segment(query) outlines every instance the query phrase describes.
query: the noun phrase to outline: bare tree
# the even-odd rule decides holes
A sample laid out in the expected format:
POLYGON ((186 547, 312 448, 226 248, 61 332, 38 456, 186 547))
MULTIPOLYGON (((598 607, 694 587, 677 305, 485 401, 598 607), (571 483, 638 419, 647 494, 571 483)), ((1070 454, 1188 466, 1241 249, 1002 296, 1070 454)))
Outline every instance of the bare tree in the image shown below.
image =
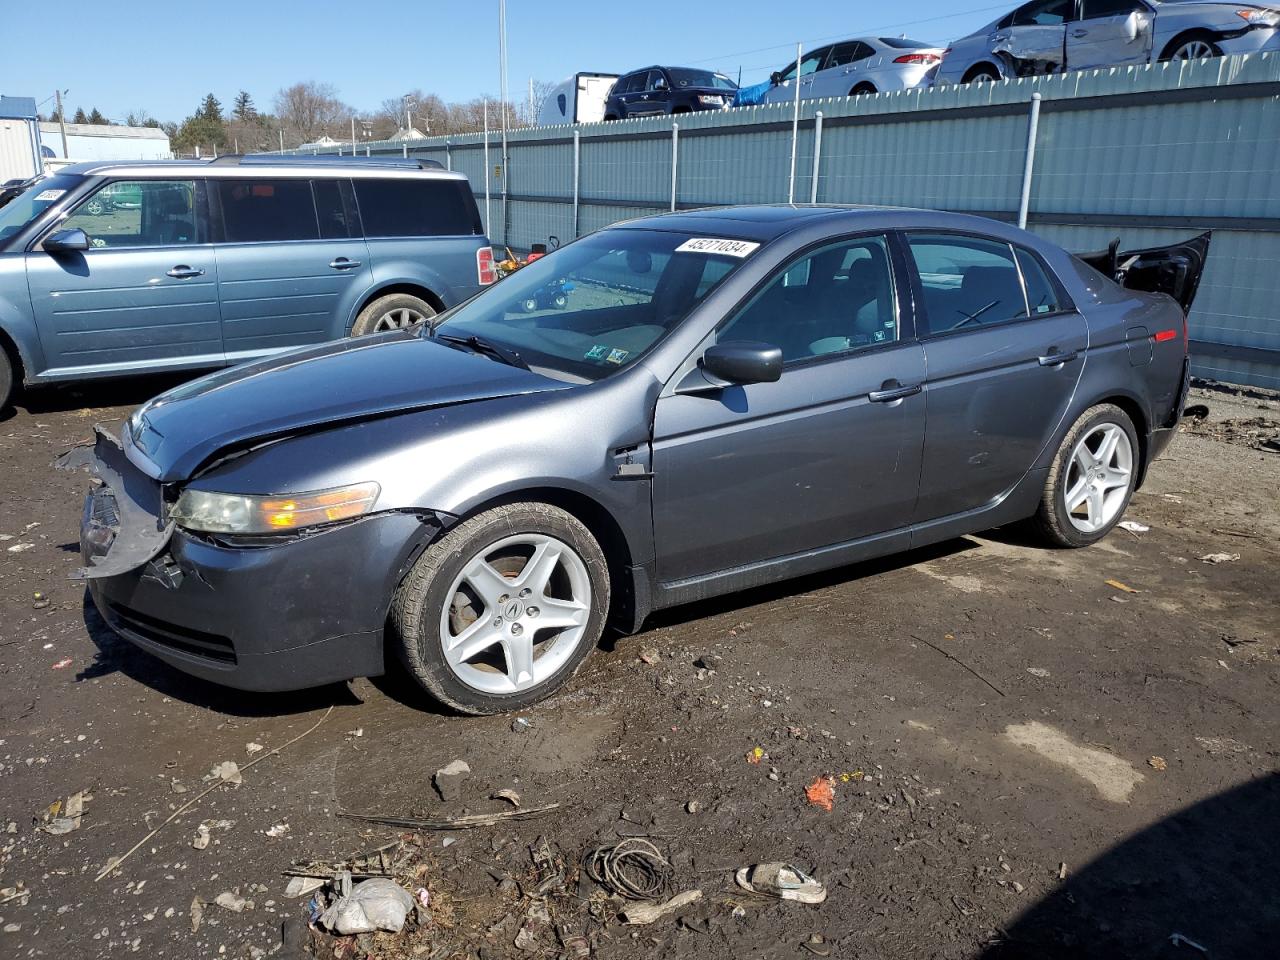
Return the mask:
POLYGON ((335 88, 329 84, 310 81, 296 84, 280 91, 275 97, 275 111, 287 140, 295 144, 312 142, 327 134, 341 136, 349 118, 354 114, 354 110, 339 99, 335 88))
POLYGON ((557 84, 547 81, 531 80, 527 99, 522 100, 516 110, 519 124, 525 126, 535 126, 543 103, 547 96, 556 88, 557 84))

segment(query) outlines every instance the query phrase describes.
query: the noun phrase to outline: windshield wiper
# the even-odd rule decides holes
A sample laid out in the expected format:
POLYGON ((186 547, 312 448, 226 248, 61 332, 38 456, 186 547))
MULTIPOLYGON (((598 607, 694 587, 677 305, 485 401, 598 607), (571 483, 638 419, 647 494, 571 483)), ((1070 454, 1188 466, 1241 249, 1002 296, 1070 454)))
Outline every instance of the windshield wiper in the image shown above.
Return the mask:
POLYGON ((460 345, 471 349, 475 352, 487 355, 505 364, 528 370, 529 366, 521 357, 518 352, 494 342, 485 340, 475 335, 461 336, 439 333, 435 333, 434 339, 460 345))

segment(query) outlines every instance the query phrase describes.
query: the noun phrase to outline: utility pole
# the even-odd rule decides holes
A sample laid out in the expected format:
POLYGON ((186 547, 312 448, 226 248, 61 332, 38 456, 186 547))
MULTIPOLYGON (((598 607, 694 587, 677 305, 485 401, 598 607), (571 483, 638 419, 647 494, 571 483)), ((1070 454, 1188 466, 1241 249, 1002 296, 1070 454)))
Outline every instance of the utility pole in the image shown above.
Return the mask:
POLYGON ((63 158, 69 159, 68 145, 62 97, 67 91, 56 90, 55 95, 61 138, 63 158))
POLYGON ((529 122, 530 126, 535 125, 536 119, 536 112, 534 86, 534 78, 530 76, 528 86, 529 110, 529 122))

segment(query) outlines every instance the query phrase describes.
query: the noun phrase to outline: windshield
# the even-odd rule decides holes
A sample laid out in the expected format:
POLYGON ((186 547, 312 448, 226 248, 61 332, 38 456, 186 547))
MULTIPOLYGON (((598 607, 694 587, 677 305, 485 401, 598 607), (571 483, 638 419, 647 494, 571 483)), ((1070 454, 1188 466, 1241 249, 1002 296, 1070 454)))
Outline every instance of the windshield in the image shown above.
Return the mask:
POLYGON ((676 68, 667 70, 674 86, 678 88, 691 87, 698 87, 731 90, 737 89, 737 85, 726 76, 707 70, 676 68))
POLYGON ((514 353, 532 368, 586 382, 601 379, 638 361, 759 246, 753 243, 699 237, 687 233, 634 229, 611 229, 594 234, 529 264, 450 313, 435 332, 453 342, 471 337, 514 353))
POLYGON ((59 175, 41 179, 0 209, 0 241, 8 239, 44 212, 70 190, 78 186, 83 178, 76 176, 59 175))
POLYGON ((889 47, 897 49, 932 49, 935 45, 905 38, 879 38, 881 43, 889 47))

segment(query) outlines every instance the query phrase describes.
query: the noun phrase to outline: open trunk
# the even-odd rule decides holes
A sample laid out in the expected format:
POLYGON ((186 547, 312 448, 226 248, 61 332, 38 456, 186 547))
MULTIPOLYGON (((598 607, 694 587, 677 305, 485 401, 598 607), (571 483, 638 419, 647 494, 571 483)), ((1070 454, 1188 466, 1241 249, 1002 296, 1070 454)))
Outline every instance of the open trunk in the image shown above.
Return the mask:
POLYGON ((1212 233, 1207 232, 1199 236, 1174 245, 1123 252, 1119 250, 1120 239, 1114 240, 1106 251, 1078 255, 1079 258, 1123 286, 1135 290, 1164 293, 1174 298, 1182 307, 1184 314, 1188 313, 1195 298, 1206 261, 1212 233))

